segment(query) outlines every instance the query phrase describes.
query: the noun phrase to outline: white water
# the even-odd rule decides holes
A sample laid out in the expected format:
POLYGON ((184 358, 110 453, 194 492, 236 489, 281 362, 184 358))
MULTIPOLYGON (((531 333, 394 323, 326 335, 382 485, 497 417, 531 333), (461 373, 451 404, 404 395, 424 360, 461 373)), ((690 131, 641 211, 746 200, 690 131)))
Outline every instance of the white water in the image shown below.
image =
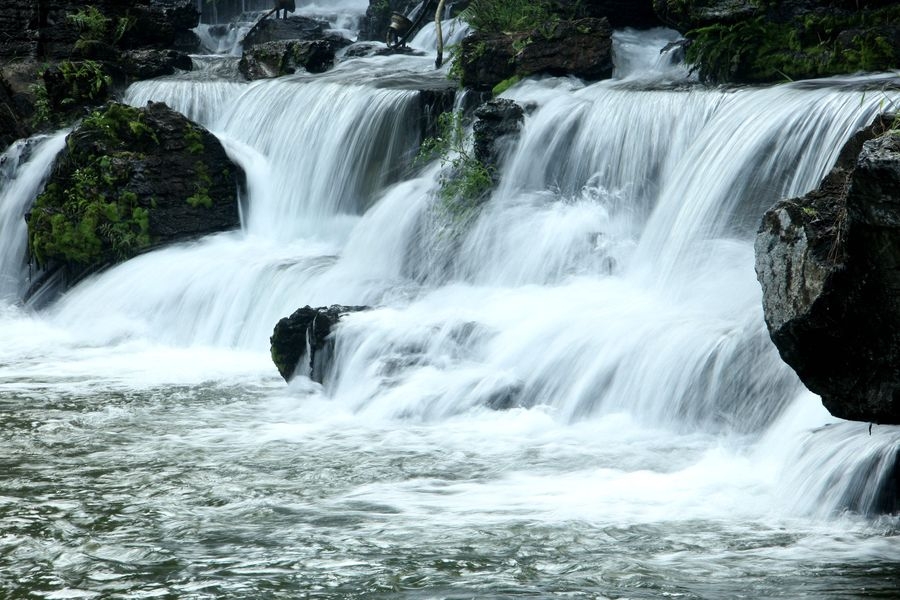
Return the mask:
MULTIPOLYGON (((856 580, 841 579, 849 570, 896 569, 897 523, 840 514, 846 508, 866 513, 867 499, 847 502, 854 467, 882 460, 897 444, 896 429, 843 425, 812 432, 832 420, 778 357, 765 332, 751 244, 760 214, 773 200, 809 190, 825 174, 844 140, 879 111, 882 99, 841 82, 730 90, 635 88, 641 77, 620 67, 616 80, 586 86, 570 78, 521 83, 505 94, 533 107, 503 169, 500 186, 475 222, 455 222, 435 198, 438 165, 410 169, 418 140, 416 92, 396 88, 399 81, 430 77, 431 57, 350 60, 325 77, 299 76, 249 84, 171 79, 136 85, 128 101, 162 100, 196 117, 218 134, 249 177, 249 207, 243 229, 152 252, 85 281, 44 312, 33 316, 8 307, 0 318, 7 342, 0 348, 0 393, 48 411, 27 413, 47 441, 115 445, 84 458, 89 464, 132 463, 135 481, 121 475, 155 530, 171 531, 181 545, 148 549, 137 538, 98 534, 95 549, 79 546, 77 533, 60 533, 64 562, 102 578, 96 560, 129 548, 137 565, 168 555, 205 565, 198 575, 185 568, 165 587, 133 575, 119 591, 189 593, 195 575, 222 593, 266 593, 260 582, 275 578, 295 593, 308 585, 281 575, 298 568, 310 585, 349 590, 417 589, 498 597, 519 586, 533 586, 534 596, 598 589, 616 597, 642 586, 662 592, 713 598, 807 590, 855 598, 856 580), (373 310, 348 316, 338 330, 334 369, 324 388, 300 377, 285 389, 267 356, 273 323, 301 305, 372 304, 373 310), (228 564, 240 587, 228 588, 216 560, 228 564), (460 563, 443 584, 441 560, 460 563)), ((60 497, 58 510, 75 523, 90 504, 60 497)), ((897 591, 870 572, 859 585, 897 591)), ((660 67, 657 83, 672 82, 673 70, 660 67)), ((36 153, 25 169, 46 172, 36 153)), ((10 556, 29 556, 20 544, 10 556)))

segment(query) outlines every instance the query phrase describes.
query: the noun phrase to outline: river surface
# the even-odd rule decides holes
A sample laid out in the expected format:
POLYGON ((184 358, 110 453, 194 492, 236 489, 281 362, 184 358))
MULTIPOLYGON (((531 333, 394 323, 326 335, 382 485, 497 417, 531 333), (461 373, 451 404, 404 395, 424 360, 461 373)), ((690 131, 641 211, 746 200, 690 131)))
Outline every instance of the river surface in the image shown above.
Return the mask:
MULTIPOLYGON (((529 107, 522 134, 507 146, 499 187, 478 213, 457 214, 438 195, 441 164, 414 165, 420 139, 418 87, 442 85, 431 55, 347 59, 330 73, 243 84, 235 75, 231 47, 197 60, 194 73, 132 85, 126 102, 164 101, 212 129, 249 176, 241 230, 156 250, 93 277, 39 310, 19 301, 30 283, 21 216, 44 180, 66 132, 16 145, 4 155, 0 199, 0 598, 241 598, 590 599, 900 598, 900 519, 879 514, 877 492, 900 446, 898 429, 834 420, 780 360, 766 333, 753 266, 753 237, 762 212, 776 200, 814 189, 846 139, 896 97, 894 76, 877 75, 754 88, 706 89, 658 54, 673 32, 617 32, 616 78, 591 85, 567 78, 522 82, 503 94, 529 107), (285 385, 268 356, 268 338, 276 321, 304 304, 373 306, 346 317, 336 331, 336 353, 324 386, 302 376, 285 385)), ((423 50, 433 46, 433 28, 412 42, 423 50)))

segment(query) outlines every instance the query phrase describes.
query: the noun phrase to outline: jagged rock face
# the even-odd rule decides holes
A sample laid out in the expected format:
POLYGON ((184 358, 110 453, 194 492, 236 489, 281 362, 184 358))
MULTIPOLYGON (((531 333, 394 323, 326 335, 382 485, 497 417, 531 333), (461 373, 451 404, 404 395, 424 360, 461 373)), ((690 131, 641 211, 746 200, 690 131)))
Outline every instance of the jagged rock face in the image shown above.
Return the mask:
POLYGON ((143 49, 124 52, 122 63, 123 69, 128 76, 138 80, 147 79, 174 74, 178 70, 191 70, 192 62, 189 56, 181 52, 173 50, 143 49))
POLYGON ((539 31, 513 34, 474 32, 462 41, 460 54, 461 82, 464 86, 478 90, 490 90, 499 83, 514 76, 526 76, 538 74, 561 75, 572 75, 591 81, 610 78, 613 70, 612 51, 612 30, 607 19, 586 18, 574 21, 561 21, 550 31, 539 31))
POLYGON ((238 189, 243 183, 243 171, 229 159, 219 141, 207 131, 161 103, 152 103, 141 110, 114 103, 90 116, 68 136, 66 147, 56 159, 50 180, 27 216, 30 252, 39 266, 47 273, 63 270, 71 283, 103 266, 127 259, 151 247, 239 227, 238 189))
POLYGON ((297 375, 307 375, 314 381, 323 383, 333 355, 334 340, 331 333, 342 317, 350 313, 369 309, 363 306, 349 306, 333 305, 329 307, 312 308, 308 305, 277 322, 270 340, 272 359, 283 378, 288 382, 297 375))
POLYGON ((497 173, 503 150, 510 144, 520 131, 524 121, 524 111, 522 107, 510 99, 496 99, 485 103, 477 108, 475 112, 476 121, 473 126, 474 146, 475 157, 493 173, 497 173))
POLYGON ((780 202, 765 214, 756 242, 756 271, 762 287, 765 316, 772 339, 782 356, 811 391, 821 395, 825 406, 834 415, 846 419, 900 425, 900 132, 890 132, 862 143, 886 127, 882 121, 857 135, 847 144, 836 167, 816 190, 803 197, 780 202))

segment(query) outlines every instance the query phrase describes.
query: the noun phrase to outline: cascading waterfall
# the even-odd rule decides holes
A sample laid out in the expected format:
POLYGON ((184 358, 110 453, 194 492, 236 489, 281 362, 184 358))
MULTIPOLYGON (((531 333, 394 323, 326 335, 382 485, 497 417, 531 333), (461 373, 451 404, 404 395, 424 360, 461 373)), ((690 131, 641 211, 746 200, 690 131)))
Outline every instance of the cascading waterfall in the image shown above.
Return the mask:
MULTIPOLYGON (((841 569, 896 566, 896 525, 834 514, 844 510, 865 514, 886 505, 873 491, 895 474, 896 432, 834 422, 782 362, 767 338, 753 266, 752 236, 760 216, 771 202, 815 188, 848 136, 879 113, 882 97, 862 91, 865 79, 714 90, 684 84, 684 71, 652 59, 634 32, 616 33, 622 57, 615 80, 586 86, 569 78, 522 82, 504 94, 530 107, 520 139, 506 153, 499 187, 473 221, 453 214, 437 195, 440 164, 412 165, 421 136, 419 94, 409 82, 436 81, 429 56, 347 60, 327 76, 300 75, 250 84, 178 76, 134 85, 128 102, 164 101, 211 128, 249 175, 244 229, 158 250, 97 274, 38 315, 0 314, 15 342, 0 350, 0 392, 57 412, 42 434, 67 448, 100 431, 117 450, 91 450, 104 465, 121 464, 135 510, 118 508, 128 526, 181 540, 175 548, 158 541, 139 547, 116 525, 95 524, 95 548, 70 549, 61 564, 116 592, 162 590, 200 599, 202 590, 265 593, 259 576, 308 590, 335 582, 335 592, 387 593, 391 585, 429 588, 448 598, 456 577, 484 597, 502 597, 517 582, 536 586, 540 596, 583 588, 618 596, 635 587, 692 597, 731 597, 747 591, 728 574, 735 568, 752 572, 764 591, 805 590, 840 582, 841 569), (305 304, 371 304, 372 310, 348 315, 337 329, 335 355, 324 387, 299 377, 284 391, 265 355, 274 322, 305 304), (91 562, 124 554, 127 565, 177 564, 168 583, 91 562), (690 577, 704 577, 710 593, 691 595, 690 577), (216 554, 223 544, 243 555, 239 561, 216 554)), ((35 192, 64 136, 59 134, 39 147, 3 188, 2 239, 23 245, 21 197, 35 192)), ((90 502, 117 502, 123 491, 101 489, 102 500, 80 500, 67 518, 79 528, 90 502)), ((22 290, 21 258, 4 248, 2 274, 22 290)), ((29 539, 36 546, 71 539, 66 530, 29 539)), ((34 514, 68 513, 67 504, 45 506, 37 495, 34 514)), ((4 440, 27 454, 38 441, 22 435, 4 440)), ((28 548, 18 545, 6 555, 28 563, 28 548)), ((654 48, 670 33, 648 33, 654 48)), ((893 588, 869 575, 866 586, 893 588)))

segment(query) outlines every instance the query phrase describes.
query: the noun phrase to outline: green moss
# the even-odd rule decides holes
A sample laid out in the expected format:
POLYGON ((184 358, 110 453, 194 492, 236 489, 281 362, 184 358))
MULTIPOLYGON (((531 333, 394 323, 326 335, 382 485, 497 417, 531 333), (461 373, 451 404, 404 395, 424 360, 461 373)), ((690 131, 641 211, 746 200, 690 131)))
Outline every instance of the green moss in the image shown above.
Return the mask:
POLYGON ((199 128, 188 126, 185 135, 185 140, 188 152, 192 154, 201 154, 205 151, 205 147, 203 143, 203 135, 199 128))
POLYGON ((521 76, 515 75, 511 77, 504 80, 499 83, 493 88, 492 92, 495 97, 501 94, 521 81, 521 76))
POLYGON ((900 6, 890 6, 882 9, 827 15, 812 13, 785 23, 776 23, 762 16, 732 24, 716 24, 690 31, 686 35, 691 42, 686 59, 695 66, 702 80, 710 82, 766 82, 821 77, 859 71, 889 70, 896 67, 900 56, 883 34, 884 25, 894 26, 900 19, 900 6))
POLYGON ((212 182, 207 165, 201 161, 197 161, 194 166, 196 175, 198 179, 195 185, 195 192, 185 200, 189 205, 195 208, 200 207, 211 208, 213 204, 213 200, 209 195, 209 188, 212 184, 212 182))

